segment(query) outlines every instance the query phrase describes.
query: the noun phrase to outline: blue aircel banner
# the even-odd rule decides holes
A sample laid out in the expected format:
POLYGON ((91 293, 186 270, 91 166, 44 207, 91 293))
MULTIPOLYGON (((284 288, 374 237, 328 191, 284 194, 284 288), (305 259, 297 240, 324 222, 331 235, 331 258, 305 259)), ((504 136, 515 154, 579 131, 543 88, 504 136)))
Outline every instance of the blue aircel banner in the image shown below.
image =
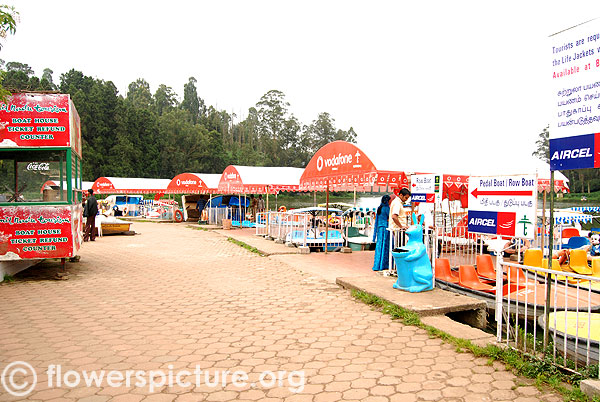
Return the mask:
POLYGON ((427 194, 421 193, 412 193, 411 196, 411 202, 427 202, 427 194))
POLYGON ((497 222, 497 217, 498 213, 493 211, 476 211, 468 210, 468 232, 496 234, 497 222))
POLYGON ((600 158, 597 158, 596 147, 600 147, 600 141, 598 137, 600 134, 589 134, 560 138, 550 139, 549 143, 550 153, 550 166, 551 170, 580 169, 587 168, 599 167, 600 158))
POLYGON ((498 211, 480 211, 468 210, 468 231, 475 233, 486 233, 514 237, 516 230, 516 224, 525 223, 531 224, 531 222, 523 220, 516 222, 516 212, 498 211))

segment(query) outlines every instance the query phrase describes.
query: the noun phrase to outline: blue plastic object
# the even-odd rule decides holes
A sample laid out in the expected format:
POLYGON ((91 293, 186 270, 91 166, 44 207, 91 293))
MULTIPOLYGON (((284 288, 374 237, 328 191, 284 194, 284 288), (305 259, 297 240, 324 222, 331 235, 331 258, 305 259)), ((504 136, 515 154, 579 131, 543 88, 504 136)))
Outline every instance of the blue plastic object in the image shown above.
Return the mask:
POLYGON ((586 237, 580 236, 576 236, 569 238, 567 244, 563 244, 561 248, 564 249, 576 249, 590 244, 589 241, 590 240, 586 237))
MULTIPOLYGON (((433 289, 433 276, 431 263, 428 257, 425 246, 423 243, 423 229, 422 223, 410 226, 406 231, 408 238, 406 245, 399 249, 394 249, 392 253, 396 266, 398 278, 393 286, 394 288, 411 292, 421 292, 433 289)), ((416 216, 413 212, 413 222, 417 222, 416 216)))

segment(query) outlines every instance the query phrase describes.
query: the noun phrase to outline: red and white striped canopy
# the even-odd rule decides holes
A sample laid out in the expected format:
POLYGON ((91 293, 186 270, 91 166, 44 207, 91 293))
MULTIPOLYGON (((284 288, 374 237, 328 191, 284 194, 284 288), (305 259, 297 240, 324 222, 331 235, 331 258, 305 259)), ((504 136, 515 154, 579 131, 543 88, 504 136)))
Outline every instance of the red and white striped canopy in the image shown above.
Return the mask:
POLYGON ((167 179, 134 178, 99 177, 92 186, 92 188, 96 194, 141 194, 164 193, 171 180, 167 179))
POLYGON ((379 187, 408 187, 408 180, 403 171, 379 170, 365 153, 355 145, 344 141, 335 141, 327 144, 317 151, 305 169, 300 180, 300 189, 307 191, 324 191, 327 187, 334 191, 368 191, 375 190, 379 187))
POLYGON ((174 177, 168 185, 165 193, 170 194, 201 194, 216 193, 218 190, 218 185, 222 174, 216 174, 186 173, 182 173, 174 177))
POLYGON ((231 165, 226 168, 221 176, 218 186, 218 192, 224 194, 257 194, 266 193, 275 194, 281 191, 300 191, 299 181, 303 171, 301 168, 287 167, 256 167, 231 165))

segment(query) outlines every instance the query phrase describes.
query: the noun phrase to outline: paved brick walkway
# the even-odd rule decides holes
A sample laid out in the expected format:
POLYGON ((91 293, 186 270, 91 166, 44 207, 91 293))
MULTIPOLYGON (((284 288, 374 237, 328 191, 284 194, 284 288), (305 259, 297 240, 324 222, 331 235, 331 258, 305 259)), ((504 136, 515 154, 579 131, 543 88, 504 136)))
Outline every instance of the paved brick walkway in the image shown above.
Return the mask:
MULTIPOLYGON (((25 271, 17 282, 0 285, 0 370, 17 359, 30 363, 39 375, 37 385, 26 398, 30 400, 137 401, 187 401, 266 400, 331 401, 344 400, 377 401, 412 401, 423 400, 468 401, 506 400, 515 401, 560 401, 558 396, 542 392, 508 372, 500 364, 488 365, 485 360, 463 353, 437 339, 430 339, 424 331, 398 323, 352 299, 349 294, 327 281, 299 271, 285 264, 285 255, 276 259, 261 257, 230 243, 220 234, 200 231, 173 224, 135 223, 132 228, 142 235, 104 237, 93 243, 85 243, 80 263, 70 265, 71 278, 67 281, 52 281, 53 266, 48 264, 25 271), (94 370, 119 370, 122 377, 112 377, 113 388, 106 379, 98 386, 48 386, 46 371, 50 365, 61 365, 62 373, 73 370, 64 380, 73 385, 76 375, 94 370), (126 385, 127 370, 177 372, 187 368, 182 386, 135 387, 126 385), (196 377, 192 372, 198 367, 213 375, 224 370, 247 372, 249 378, 241 388, 226 380, 226 387, 206 385, 202 373, 200 384, 194 384, 196 377), (282 372, 282 387, 271 383, 269 374, 260 382, 260 374, 266 371, 282 372), (293 371, 304 371, 306 382, 302 392, 294 393, 301 375, 293 371)), ((33 381, 33 375, 14 375, 16 385, 33 381)), ((10 396, 0 384, 0 400, 19 400, 25 398, 10 396)))

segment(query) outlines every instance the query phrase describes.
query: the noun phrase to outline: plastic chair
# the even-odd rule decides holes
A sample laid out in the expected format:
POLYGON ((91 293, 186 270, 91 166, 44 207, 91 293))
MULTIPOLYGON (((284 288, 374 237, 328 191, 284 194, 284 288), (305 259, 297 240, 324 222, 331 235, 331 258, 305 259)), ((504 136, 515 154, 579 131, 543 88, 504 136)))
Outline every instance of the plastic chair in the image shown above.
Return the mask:
POLYGON ((580 235, 580 233, 578 229, 573 227, 567 227, 562 230, 562 238, 565 239, 569 239, 573 237, 579 237, 580 235))
POLYGON ((439 279, 447 282, 452 283, 458 284, 459 282, 458 275, 452 271, 448 259, 442 259, 438 258, 435 262, 435 275, 436 279, 439 279))
POLYGON ((567 244, 563 244, 561 248, 564 249, 577 249, 579 248, 590 244, 588 238, 581 236, 577 236, 569 238, 567 244))
POLYGON ((513 283, 517 283, 517 281, 519 285, 524 285, 527 281, 527 279, 521 268, 510 266, 509 269, 509 273, 508 278, 509 282, 513 283))
POLYGON ((600 258, 592 258, 592 276, 596 277, 600 277, 600 258))
POLYGON ((541 268, 543 264, 543 257, 541 249, 527 249, 524 254, 523 265, 528 266, 541 268))
POLYGON ((494 268, 494 264, 491 255, 487 254, 477 255, 476 260, 476 266, 477 274, 481 277, 492 280, 496 280, 496 272, 494 268))
POLYGON ((587 254, 586 250, 578 249, 572 249, 570 255, 569 268, 575 272, 582 275, 592 275, 592 269, 588 266, 587 259, 587 254))
MULTIPOLYGON (((560 271, 562 270, 559 262, 558 259, 553 258, 552 261, 552 268, 550 269, 560 271)), ((542 268, 547 269, 548 269, 548 259, 543 259, 542 262, 542 268)))
POLYGON ((473 265, 459 265, 459 285, 470 289, 482 291, 491 292, 495 291, 495 287, 481 282, 473 265))

